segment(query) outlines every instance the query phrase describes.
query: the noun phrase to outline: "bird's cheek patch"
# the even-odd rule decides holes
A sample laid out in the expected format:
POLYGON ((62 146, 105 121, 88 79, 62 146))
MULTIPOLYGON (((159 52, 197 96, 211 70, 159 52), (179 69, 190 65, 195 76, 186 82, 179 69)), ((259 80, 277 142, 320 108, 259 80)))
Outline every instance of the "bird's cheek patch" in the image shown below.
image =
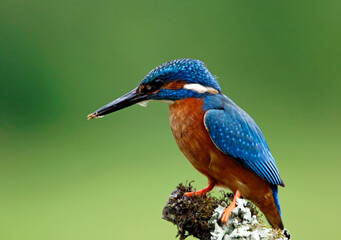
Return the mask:
POLYGON ((171 82, 166 84, 161 88, 165 89, 176 90, 183 89, 186 84, 185 82, 179 81, 174 81, 176 82, 171 82))

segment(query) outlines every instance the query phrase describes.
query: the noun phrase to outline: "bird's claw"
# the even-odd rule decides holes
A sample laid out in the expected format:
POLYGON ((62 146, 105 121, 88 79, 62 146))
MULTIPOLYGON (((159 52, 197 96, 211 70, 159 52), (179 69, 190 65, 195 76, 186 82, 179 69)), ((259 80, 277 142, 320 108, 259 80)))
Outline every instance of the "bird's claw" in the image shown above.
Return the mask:
POLYGON ((222 216, 221 218, 221 222, 224 224, 226 224, 232 212, 235 207, 236 206, 229 205, 224 211, 222 216))
POLYGON ((237 190, 231 203, 224 211, 221 218, 221 222, 224 224, 226 224, 232 212, 236 207, 237 206, 236 202, 237 198, 240 198, 241 196, 241 194, 239 190, 237 190))

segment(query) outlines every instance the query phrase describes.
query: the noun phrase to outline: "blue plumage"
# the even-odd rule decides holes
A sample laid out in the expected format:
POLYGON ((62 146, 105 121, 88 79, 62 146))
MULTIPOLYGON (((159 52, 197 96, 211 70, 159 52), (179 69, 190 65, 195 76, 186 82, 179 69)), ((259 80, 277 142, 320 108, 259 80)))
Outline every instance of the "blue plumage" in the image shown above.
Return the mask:
POLYGON ((205 118, 205 125, 213 141, 218 148, 225 153, 232 156, 237 161, 273 185, 283 185, 274 159, 270 151, 263 135, 260 129, 251 117, 231 100, 223 94, 210 94, 203 98, 205 104, 202 108, 206 111, 205 118))
POLYGON ((173 101, 182 99, 190 97, 191 98, 198 98, 202 96, 204 94, 201 94, 195 91, 184 89, 175 90, 167 89, 162 89, 152 96, 151 97, 152 99, 157 100, 161 100, 165 99, 169 100, 173 100, 173 101))

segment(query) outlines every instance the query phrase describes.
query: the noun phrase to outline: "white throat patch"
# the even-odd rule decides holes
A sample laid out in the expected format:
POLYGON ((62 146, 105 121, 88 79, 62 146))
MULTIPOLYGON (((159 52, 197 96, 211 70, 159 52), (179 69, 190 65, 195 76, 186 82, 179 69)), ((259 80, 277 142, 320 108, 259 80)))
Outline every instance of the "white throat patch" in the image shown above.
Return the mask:
POLYGON ((143 107, 147 107, 147 106, 149 102, 147 99, 146 101, 142 101, 137 104, 141 106, 143 107))
POLYGON ((195 91, 199 93, 211 92, 212 93, 218 93, 218 90, 215 89, 211 87, 207 87, 200 84, 185 84, 183 88, 186 89, 195 91))
POLYGON ((171 105, 175 102, 171 100, 145 100, 147 101, 143 101, 138 103, 137 104, 143 107, 147 107, 148 103, 151 101, 158 101, 163 102, 169 105, 171 105))

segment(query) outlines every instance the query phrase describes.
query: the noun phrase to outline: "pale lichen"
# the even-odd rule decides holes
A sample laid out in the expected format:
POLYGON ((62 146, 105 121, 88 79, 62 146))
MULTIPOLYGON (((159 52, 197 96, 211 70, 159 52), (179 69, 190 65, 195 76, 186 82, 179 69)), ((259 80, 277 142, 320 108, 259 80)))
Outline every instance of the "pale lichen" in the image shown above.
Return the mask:
POLYGON ((266 227, 258 222, 256 215, 253 215, 248 207, 248 202, 243 199, 237 199, 237 207, 233 210, 229 219, 226 224, 220 225, 220 219, 224 210, 226 208, 220 205, 214 210, 212 217, 209 222, 214 224, 214 229, 211 233, 211 240, 232 240, 236 239, 255 240, 270 239, 285 240, 289 239, 281 231, 266 227))

